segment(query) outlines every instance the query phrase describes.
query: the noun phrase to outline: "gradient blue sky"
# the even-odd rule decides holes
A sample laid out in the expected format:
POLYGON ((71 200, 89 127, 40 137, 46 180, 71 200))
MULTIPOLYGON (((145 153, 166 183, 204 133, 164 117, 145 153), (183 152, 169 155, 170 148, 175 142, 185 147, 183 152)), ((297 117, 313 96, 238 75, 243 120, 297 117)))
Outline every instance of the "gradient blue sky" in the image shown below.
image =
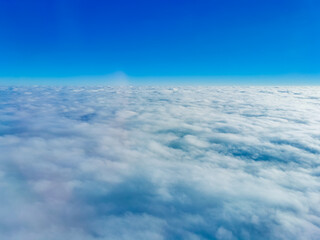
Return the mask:
POLYGON ((209 82, 220 77, 226 79, 234 77, 244 82, 247 77, 252 78, 259 75, 261 79, 276 77, 281 84, 281 76, 308 76, 316 84, 320 73, 320 2, 315 0, 270 0, 266 1, 248 0, 178 0, 174 1, 160 0, 139 0, 135 1, 123 0, 111 1, 93 0, 11 0, 0 2, 0 81, 6 82, 24 78, 26 82, 35 79, 49 79, 48 82, 73 81, 79 77, 96 79, 119 72, 123 73, 138 82, 142 79, 157 79, 149 81, 160 82, 167 78, 191 79, 202 78, 209 82))

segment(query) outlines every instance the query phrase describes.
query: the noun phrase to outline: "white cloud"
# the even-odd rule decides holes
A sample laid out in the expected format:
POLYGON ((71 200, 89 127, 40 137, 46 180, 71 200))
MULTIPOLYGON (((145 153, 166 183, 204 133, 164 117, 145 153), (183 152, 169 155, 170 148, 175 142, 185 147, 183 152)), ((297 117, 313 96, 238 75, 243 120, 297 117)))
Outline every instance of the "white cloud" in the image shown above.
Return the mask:
POLYGON ((320 88, 311 87, 136 87, 30 87, 0 87, 0 238, 9 240, 66 239, 252 239, 317 239, 320 234, 320 107, 320 88))

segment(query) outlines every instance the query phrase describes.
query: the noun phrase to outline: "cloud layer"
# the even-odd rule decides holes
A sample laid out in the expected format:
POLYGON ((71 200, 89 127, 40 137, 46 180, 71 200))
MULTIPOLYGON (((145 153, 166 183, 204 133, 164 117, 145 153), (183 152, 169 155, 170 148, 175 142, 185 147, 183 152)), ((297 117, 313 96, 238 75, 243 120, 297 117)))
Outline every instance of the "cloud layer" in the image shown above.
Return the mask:
POLYGON ((179 87, 175 88, 155 87, 128 87, 0 87, 0 238, 8 240, 36 240, 149 239, 320 239, 320 87, 179 87))

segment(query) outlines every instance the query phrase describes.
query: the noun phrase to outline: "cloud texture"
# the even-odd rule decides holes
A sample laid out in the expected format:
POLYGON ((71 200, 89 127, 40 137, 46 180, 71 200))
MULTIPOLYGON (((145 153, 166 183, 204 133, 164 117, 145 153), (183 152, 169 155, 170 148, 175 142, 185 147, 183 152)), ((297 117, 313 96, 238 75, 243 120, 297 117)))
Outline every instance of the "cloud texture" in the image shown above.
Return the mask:
POLYGON ((0 239, 13 240, 38 240, 149 239, 153 240, 172 239, 320 239, 320 87, 312 87, 136 87, 1 87, 0 92, 0 239))

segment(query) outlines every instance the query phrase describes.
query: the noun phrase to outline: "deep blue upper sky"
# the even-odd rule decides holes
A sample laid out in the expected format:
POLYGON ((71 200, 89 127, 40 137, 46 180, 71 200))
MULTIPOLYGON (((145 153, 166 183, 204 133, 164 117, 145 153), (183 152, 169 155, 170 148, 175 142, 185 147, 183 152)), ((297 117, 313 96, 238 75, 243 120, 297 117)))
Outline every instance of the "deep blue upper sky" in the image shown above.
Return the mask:
POLYGON ((24 77, 29 78, 53 78, 77 76, 100 76, 120 71, 134 77, 221 76, 255 76, 260 75, 275 76, 291 74, 310 75, 320 74, 320 0, 270 0, 266 1, 252 0, 138 0, 134 1, 126 0, 34 0, 30 1, 20 0, 2 0, 0 4, 0 78, 24 77))

